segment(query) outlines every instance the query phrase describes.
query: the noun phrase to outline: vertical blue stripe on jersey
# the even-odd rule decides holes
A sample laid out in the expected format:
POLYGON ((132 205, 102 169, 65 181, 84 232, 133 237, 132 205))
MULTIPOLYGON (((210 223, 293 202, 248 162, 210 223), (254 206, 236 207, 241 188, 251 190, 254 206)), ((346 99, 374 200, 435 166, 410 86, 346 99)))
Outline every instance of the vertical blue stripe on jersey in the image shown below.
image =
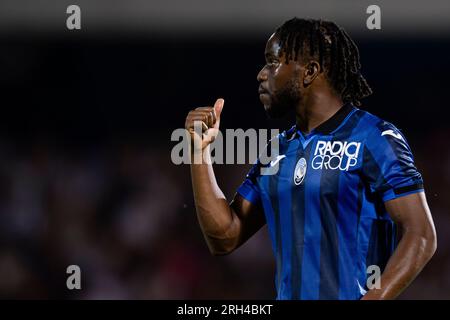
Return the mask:
MULTIPOLYGON (((340 277, 340 270, 349 266, 340 264, 345 262, 339 259, 339 248, 344 248, 349 245, 338 235, 338 228, 348 228, 344 225, 337 226, 337 222, 348 223, 344 219, 338 220, 340 213, 345 214, 345 212, 339 212, 339 184, 341 172, 338 168, 337 170, 323 170, 321 181, 320 209, 322 226, 320 265, 320 284, 319 299, 339 299, 340 277)), ((332 141, 343 141, 348 140, 351 136, 361 118, 362 112, 357 110, 358 113, 349 119, 339 131, 333 136, 332 141)))
MULTIPOLYGON (((320 217, 316 214, 320 207, 320 183, 322 170, 315 170, 310 167, 311 161, 310 156, 307 164, 306 177, 303 179, 309 183, 304 184, 304 196, 307 200, 304 204, 304 238, 301 280, 301 298, 310 300, 319 298, 319 291, 320 275, 319 271, 320 261, 320 250, 321 224, 320 217)), ((316 141, 310 144, 308 150, 315 148, 316 141)), ((310 151, 311 156, 314 152, 310 151)))
POLYGON ((281 299, 292 299, 291 276, 291 269, 292 241, 291 200, 291 182, 293 178, 292 172, 294 165, 295 157, 289 155, 293 153, 295 154, 299 144, 299 140, 295 140, 285 143, 288 145, 283 146, 283 151, 280 150, 280 154, 285 154, 287 157, 280 161, 278 180, 278 193, 281 234, 281 243, 283 244, 282 261, 284 262, 281 275, 283 280, 279 281, 281 286, 279 290, 282 294, 281 299))
MULTIPOLYGON (((363 268, 360 271, 360 285, 366 289, 367 289, 366 283, 367 277, 367 267, 375 263, 377 253, 373 251, 377 248, 374 245, 375 238, 374 233, 378 227, 377 222, 379 218, 379 214, 384 212, 384 208, 380 208, 382 204, 381 199, 377 199, 375 194, 370 194, 371 199, 367 199, 365 194, 363 200, 363 207, 366 208, 365 216, 361 218, 358 232, 361 260, 360 264, 363 268), (372 213, 367 209, 373 208, 372 213)), ((363 166, 362 171, 371 175, 375 181, 373 181, 377 186, 386 184, 385 180, 380 168, 369 150, 365 146, 364 151, 363 166)))
MULTIPOLYGON (((375 211, 372 216, 366 216, 364 220, 361 223, 359 233, 360 238, 361 236, 360 243, 364 243, 363 249, 365 249, 362 253, 366 258, 367 262, 367 255, 370 254, 370 242, 372 230, 374 222, 378 217, 378 213, 375 211)), ((385 183, 385 181, 381 171, 378 165, 374 159, 371 153, 368 149, 364 149, 364 154, 363 165, 366 167, 361 170, 365 171, 369 171, 374 177, 378 177, 376 183, 381 185, 385 183)), ((367 206, 369 209, 370 205, 368 202, 367 206)), ((376 199, 372 199, 372 201, 377 201, 376 199)), ((367 268, 367 264, 366 262, 365 268, 367 268)), ((365 202, 368 200, 364 198, 365 202)), ((367 276, 366 270, 364 271, 367 276)), ((374 195, 371 196, 375 197, 374 195)))
MULTIPOLYGON (((356 233, 356 240, 357 238, 355 257, 356 270, 355 275, 359 285, 364 288, 364 286, 366 279, 366 270, 365 261, 361 257, 361 231, 360 233, 362 219, 361 218, 362 211, 364 207, 365 196, 364 191, 364 183, 362 179, 360 179, 358 185, 357 213, 358 217, 356 233)), ((358 287, 358 291, 355 294, 356 298, 360 298, 363 294, 358 287)))
POLYGON ((291 215, 292 219, 291 223, 292 233, 292 241, 293 245, 291 258, 292 276, 291 281, 292 295, 292 299, 301 299, 302 268, 304 239, 305 211, 305 184, 304 180, 300 185, 295 185, 293 177, 295 176, 295 169, 296 165, 301 158, 309 159, 310 147, 305 151, 299 146, 293 167, 291 183, 292 189, 292 202, 291 215))
POLYGON ((322 227, 320 241, 320 274, 319 299, 330 300, 338 299, 339 295, 339 280, 338 249, 339 241, 337 233, 336 217, 338 202, 339 180, 340 170, 323 170, 320 182, 321 189, 320 196, 320 219, 322 227))
POLYGON ((357 260, 357 232, 356 234, 358 219, 357 211, 358 201, 358 186, 359 175, 355 174, 355 177, 342 181, 341 179, 339 186, 339 195, 337 223, 337 227, 339 243, 338 242, 339 254, 339 299, 355 299, 356 277, 355 279, 357 260), (346 188, 343 184, 347 184, 346 188))
MULTIPOLYGON (((303 242, 304 204, 305 197, 304 196, 304 184, 299 185, 297 189, 293 183, 292 189, 291 226, 292 243, 293 243, 291 258, 291 291, 292 289, 291 299, 297 300, 300 298, 301 276, 301 263, 303 242)), ((303 148, 299 146, 295 160, 293 175, 294 177, 296 164, 303 154, 303 148)))
MULTIPOLYGON (((275 226, 276 222, 276 217, 275 211, 272 204, 271 197, 268 193, 270 189, 269 186, 273 177, 271 176, 261 176, 260 179, 262 205, 263 205, 265 215, 269 233, 271 240, 271 244, 273 252, 275 259, 277 259, 277 245, 276 236, 277 238, 275 226)), ((276 287, 278 293, 278 267, 276 267, 276 273, 274 277, 275 289, 276 287)), ((277 298, 278 300, 278 294, 277 298)))
MULTIPOLYGON (((339 254, 338 258, 339 264, 339 299, 356 299, 360 296, 356 280, 358 261, 358 249, 357 234, 359 218, 362 203, 361 194, 363 186, 359 174, 356 173, 347 175, 339 181, 337 228, 339 243, 338 242, 339 254)), ((357 126, 354 126, 348 140, 351 141, 351 137, 354 131, 356 133, 363 129, 364 122, 362 117, 357 126)), ((358 160, 362 162, 363 158, 361 154, 358 160)), ((364 151, 360 149, 360 154, 364 151)), ((355 116, 354 119, 360 118, 355 116)))
POLYGON ((269 184, 270 176, 263 175, 259 179, 260 188, 261 192, 261 200, 264 212, 269 233, 271 240, 271 244, 274 255, 274 258, 276 255, 276 246, 275 223, 275 213, 271 201, 270 197, 268 195, 267 190, 269 190, 269 184))
MULTIPOLYGON (((371 230, 374 219, 372 218, 365 218, 361 217, 358 230, 358 245, 359 249, 358 256, 359 261, 358 268, 359 266, 358 281, 359 285, 366 290, 367 290, 366 282, 367 278, 367 254, 369 247, 368 242, 369 244, 370 234, 371 230)), ((363 198, 363 207, 372 205, 366 201, 368 200, 364 199, 363 198)))
MULTIPOLYGON (((269 175, 268 178, 268 189, 270 200, 272 206, 274 218, 274 225, 273 225, 275 241, 275 248, 276 270, 276 277, 277 299, 282 299, 279 294, 281 292, 282 268, 282 247, 281 238, 280 215, 278 193, 278 175, 269 175)), ((281 160, 279 163, 279 171, 282 165, 281 160)))

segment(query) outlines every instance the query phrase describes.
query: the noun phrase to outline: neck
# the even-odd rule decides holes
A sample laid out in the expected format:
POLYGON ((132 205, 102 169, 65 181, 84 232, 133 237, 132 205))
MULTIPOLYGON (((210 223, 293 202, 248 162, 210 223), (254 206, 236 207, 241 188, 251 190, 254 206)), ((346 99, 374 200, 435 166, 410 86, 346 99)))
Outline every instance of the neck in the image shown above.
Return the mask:
POLYGON ((298 128, 304 133, 310 133, 311 131, 330 118, 343 106, 343 102, 341 98, 333 94, 317 92, 308 97, 297 106, 296 111, 296 123, 298 128))

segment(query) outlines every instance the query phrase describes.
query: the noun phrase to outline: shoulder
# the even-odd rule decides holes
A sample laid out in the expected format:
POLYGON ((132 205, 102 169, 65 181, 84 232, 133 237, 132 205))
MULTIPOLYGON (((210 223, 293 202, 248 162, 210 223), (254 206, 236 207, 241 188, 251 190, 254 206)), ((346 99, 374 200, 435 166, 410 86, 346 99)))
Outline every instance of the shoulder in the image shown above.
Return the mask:
POLYGON ((406 138, 401 130, 397 128, 394 124, 366 111, 362 111, 364 115, 361 121, 364 121, 361 126, 364 131, 360 137, 364 143, 364 150, 368 150, 373 154, 383 155, 386 157, 390 155, 397 158, 400 156, 412 158, 411 152, 412 152, 406 138))
POLYGON ((400 129, 390 122, 383 119, 367 111, 363 110, 357 110, 360 112, 361 122, 362 122, 360 126, 364 128, 365 136, 367 139, 380 136, 382 137, 386 136, 390 136, 398 139, 402 138, 403 140, 405 139, 400 129))

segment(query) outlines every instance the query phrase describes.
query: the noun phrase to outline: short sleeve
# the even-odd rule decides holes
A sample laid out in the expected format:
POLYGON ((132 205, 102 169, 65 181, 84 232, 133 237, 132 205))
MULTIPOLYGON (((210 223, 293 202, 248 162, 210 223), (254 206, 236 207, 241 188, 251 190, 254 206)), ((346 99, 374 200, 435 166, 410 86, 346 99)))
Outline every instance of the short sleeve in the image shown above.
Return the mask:
POLYGON ((244 198, 254 204, 259 204, 261 200, 260 191, 257 181, 258 176, 260 175, 260 171, 261 165, 258 159, 249 171, 245 179, 238 189, 237 192, 244 198))
POLYGON ((423 180, 415 165, 412 152, 403 134, 393 125, 384 121, 380 121, 375 128, 368 136, 366 140, 364 149, 363 172, 364 177, 367 179, 372 191, 380 194, 384 202, 390 200, 413 193, 419 192, 423 191, 423 180))

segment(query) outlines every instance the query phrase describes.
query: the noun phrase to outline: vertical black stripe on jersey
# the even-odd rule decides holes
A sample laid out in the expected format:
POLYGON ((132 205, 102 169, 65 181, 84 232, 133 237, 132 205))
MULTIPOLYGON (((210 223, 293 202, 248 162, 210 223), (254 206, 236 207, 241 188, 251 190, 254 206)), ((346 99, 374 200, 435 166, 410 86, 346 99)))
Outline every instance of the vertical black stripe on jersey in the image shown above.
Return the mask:
MULTIPOLYGON (((279 206, 278 185, 279 178, 278 174, 270 175, 269 182, 269 192, 271 199, 272 208, 274 213, 274 220, 276 248, 276 262, 277 284, 277 291, 279 291, 280 287, 282 271, 282 257, 283 249, 282 251, 281 222, 279 206)), ((278 161, 278 173, 280 173, 284 161, 278 161)), ((281 150, 282 145, 280 140, 280 154, 284 154, 281 150)))
POLYGON ((321 187, 320 198, 321 237, 320 254, 320 278, 319 299, 334 300, 339 298, 338 244, 339 243, 337 231, 337 218, 335 215, 338 209, 338 202, 339 180, 340 170, 323 170, 320 183, 321 187), (334 181, 337 183, 330 183, 327 181, 334 181))
MULTIPOLYGON (((380 267, 381 271, 383 271, 391 252, 386 249, 396 245, 392 243, 394 229, 392 221, 381 219, 374 219, 371 228, 366 259, 366 267, 372 265, 376 265, 380 267), (383 241, 387 241, 390 245, 383 244, 383 241)), ((380 168, 369 150, 365 147, 364 154, 363 171, 366 175, 370 173, 373 181, 376 177, 376 186, 386 186, 386 182, 380 168)), ((385 211, 383 202, 378 194, 372 194, 367 197, 372 199, 376 207, 377 216, 385 211)))
MULTIPOLYGON (((364 193, 365 185, 363 179, 360 178, 358 183, 357 190, 357 240, 360 236, 361 228, 360 229, 361 215, 363 209, 364 193)), ((367 271, 363 270, 361 270, 358 266, 358 272, 362 272, 365 276, 366 272, 367 271)), ((359 244, 357 244, 357 251, 359 255, 359 244)), ((358 273, 358 280, 360 280, 360 273, 358 273)), ((366 278, 365 277, 363 282, 360 283, 365 283, 366 278)), ((360 261, 360 259, 358 256, 357 260, 360 261)))
POLYGON ((368 249, 368 253, 366 259, 366 266, 375 265, 379 267, 382 273, 391 255, 391 249, 395 247, 394 241, 393 240, 395 232, 395 228, 393 222, 389 220, 379 219, 373 221, 369 240, 368 249))
MULTIPOLYGON (((322 229, 320 251, 320 276, 319 299, 324 300, 334 300, 339 299, 339 247, 339 241, 337 227, 338 201, 339 191, 339 177, 342 172, 338 169, 334 170, 322 169, 322 174, 320 184, 320 208, 322 229)), ((351 135, 352 131, 361 119, 362 113, 357 111, 332 138, 331 141, 342 141, 348 139, 351 135)))
MULTIPOLYGON (((389 187, 386 180, 383 175, 381 170, 369 149, 365 147, 364 148, 363 165, 362 169, 363 175, 369 178, 369 182, 372 183, 377 192, 382 192, 386 191, 389 187)), ((383 205, 381 198, 378 194, 368 194, 367 198, 373 202, 377 202, 377 212, 384 212, 384 208, 379 207, 383 205)), ((366 189, 370 191, 370 187, 366 189)))
MULTIPOLYGON (((305 183, 303 182, 297 186, 293 183, 291 202, 291 212, 292 244, 293 242, 291 260, 291 281, 292 299, 301 299, 302 267, 303 248, 304 236, 305 210, 305 183)), ((309 159, 309 156, 312 143, 309 144, 304 152, 301 143, 297 152, 296 160, 294 164, 294 171, 296 165, 301 158, 309 159)), ((295 174, 293 171, 293 178, 295 174)))
POLYGON ((364 183, 362 179, 360 179, 357 186, 358 190, 357 195, 357 208, 358 222, 358 226, 360 221, 362 208, 363 201, 364 183))

